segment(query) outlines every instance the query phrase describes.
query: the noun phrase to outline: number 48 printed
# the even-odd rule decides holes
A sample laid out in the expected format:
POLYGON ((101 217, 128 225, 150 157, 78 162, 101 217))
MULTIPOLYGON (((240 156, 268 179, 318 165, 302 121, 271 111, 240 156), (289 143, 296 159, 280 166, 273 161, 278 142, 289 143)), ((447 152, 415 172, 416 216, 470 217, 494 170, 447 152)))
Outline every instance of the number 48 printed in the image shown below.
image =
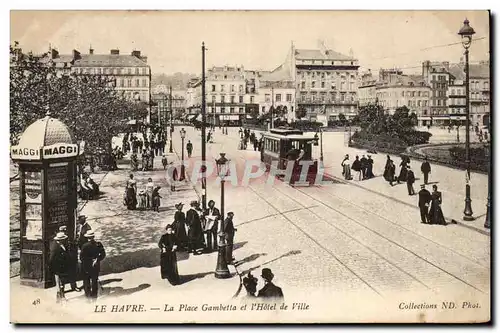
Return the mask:
POLYGON ((35 306, 40 304, 40 299, 39 298, 35 300, 32 302, 33 303, 31 304, 35 306))

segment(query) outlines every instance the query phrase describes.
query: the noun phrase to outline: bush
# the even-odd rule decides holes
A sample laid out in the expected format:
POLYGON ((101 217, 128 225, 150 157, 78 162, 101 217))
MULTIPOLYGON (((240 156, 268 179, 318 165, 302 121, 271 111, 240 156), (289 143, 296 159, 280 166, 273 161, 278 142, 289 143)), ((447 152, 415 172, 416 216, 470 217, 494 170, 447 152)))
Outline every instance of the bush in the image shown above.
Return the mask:
POLYGON ((306 120, 300 120, 293 122, 289 125, 293 128, 294 128, 306 131, 315 131, 319 130, 319 128, 323 126, 323 123, 319 122, 312 121, 306 120))

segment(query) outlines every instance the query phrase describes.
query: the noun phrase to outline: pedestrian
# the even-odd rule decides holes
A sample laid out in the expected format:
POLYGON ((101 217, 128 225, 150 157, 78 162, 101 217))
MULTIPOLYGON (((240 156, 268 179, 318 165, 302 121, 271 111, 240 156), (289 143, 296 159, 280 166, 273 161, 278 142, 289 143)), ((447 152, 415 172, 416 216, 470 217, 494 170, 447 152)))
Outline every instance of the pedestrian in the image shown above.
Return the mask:
POLYGON ((356 173, 357 171, 357 176, 358 180, 361 180, 361 162, 359 160, 359 156, 357 156, 356 155, 355 160, 352 164, 351 169, 353 169, 356 173))
POLYGON ((403 156, 401 159, 400 165, 400 172, 398 177, 397 178, 398 185, 401 182, 405 182, 407 179, 407 169, 408 163, 406 157, 403 156))
POLYGON ((254 151, 257 151, 259 145, 259 141, 258 140, 254 138, 253 143, 254 151))
POLYGON ((438 191, 438 189, 437 185, 433 185, 433 191, 431 194, 431 204, 429 214, 430 224, 446 225, 445 219, 441 208, 442 202, 442 195, 440 191, 438 191))
POLYGON ((407 182, 408 195, 411 195, 409 196, 415 195, 415 191, 413 187, 413 185, 415 181, 415 177, 413 172, 410 167, 411 166, 407 166, 407 178, 406 182, 407 182))
POLYGON ((368 156, 367 161, 367 169, 366 173, 367 179, 375 178, 374 177, 373 170, 373 166, 374 162, 372 158, 371 159, 371 155, 366 155, 368 156))
POLYGON ((158 244, 161 251, 160 260, 160 270, 162 279, 166 279, 173 285, 179 284, 180 280, 178 272, 176 251, 178 247, 177 242, 178 242, 173 229, 172 225, 166 225, 166 233, 162 235, 158 244))
POLYGON ((174 167, 173 169, 171 183, 171 191, 174 192, 175 190, 176 181, 177 183, 179 180, 179 174, 177 168, 178 167, 174 167))
POLYGON ((153 211, 159 212, 160 203, 160 199, 162 198, 159 193, 159 191, 161 188, 160 186, 156 186, 153 190, 152 195, 152 207, 153 211))
POLYGON ((141 210, 145 210, 147 206, 147 196, 145 190, 141 189, 138 194, 138 209, 141 210))
POLYGON ((165 171, 167 166, 168 165, 168 161, 166 156, 167 155, 163 154, 162 159, 162 164, 165 171))
POLYGON ((54 238, 55 244, 51 250, 49 261, 49 266, 51 271, 55 276, 57 288, 56 300, 59 304, 62 300, 66 300, 65 295, 65 284, 71 280, 75 281, 74 278, 70 276, 71 274, 72 263, 71 262, 72 258, 69 250, 67 241, 68 237, 62 232, 58 232, 54 238))
POLYGON ((424 180, 424 184, 428 184, 428 177, 431 172, 431 167, 428 161, 427 156, 426 156, 423 163, 422 163, 421 167, 421 171, 423 174, 424 180))
POLYGON ((125 191, 125 198, 124 202, 127 207, 128 210, 135 210, 137 205, 137 183, 135 179, 134 178, 133 174, 130 174, 126 184, 125 191))
POLYGON ((391 160, 389 160, 388 175, 388 180, 391 186, 394 186, 393 182, 395 181, 395 176, 396 168, 394 162, 391 160))
POLYGON ((146 185, 146 208, 148 209, 152 208, 153 204, 153 191, 155 187, 154 182, 153 184, 152 178, 148 178, 148 182, 146 185))
POLYGON ((79 229, 77 233, 77 241, 78 247, 81 251, 82 246, 87 242, 87 239, 85 238, 85 234, 92 229, 90 225, 87 222, 87 218, 85 215, 81 215, 78 217, 79 229))
POLYGON ((183 203, 179 203, 175 205, 176 211, 174 215, 174 221, 172 226, 178 243, 177 244, 182 250, 187 250, 188 246, 188 236, 187 238, 188 229, 186 223, 186 217, 184 212, 182 211, 183 207, 183 203))
POLYGON ((204 248, 203 243, 203 232, 201 224, 201 220, 198 212, 196 208, 200 204, 196 201, 192 201, 190 204, 191 208, 186 212, 186 224, 188 227, 189 251, 195 255, 200 255, 199 249, 204 248))
POLYGON ((255 301, 257 289, 258 280, 250 273, 252 272, 248 272, 248 275, 244 278, 243 279, 242 283, 247 293, 244 298, 244 300, 248 300, 255 301))
POLYGON ((351 174, 351 168, 348 154, 346 154, 341 164, 341 165, 343 169, 342 173, 344 176, 345 180, 350 180, 352 179, 351 174))
POLYGON ((421 223, 430 223, 429 212, 429 206, 432 199, 430 192, 425 188, 425 184, 421 184, 421 189, 418 194, 419 198, 418 206, 420 211, 421 223))
POLYGON ((148 154, 146 149, 145 148, 142 152, 141 158, 142 164, 142 171, 147 171, 148 169, 148 164, 149 154, 148 154))
POLYGON ((389 155, 387 155, 386 163, 384 168, 384 172, 383 176, 386 181, 389 181, 389 172, 391 165, 391 159, 389 155))
POLYGON ((205 229, 207 249, 209 251, 218 249, 218 242, 217 238, 219 221, 221 217, 220 212, 215 206, 215 201, 211 199, 208 203, 208 207, 205 212, 205 216, 206 224, 205 229))
POLYGON ((277 300, 283 302, 284 300, 284 296, 281 288, 273 284, 272 281, 274 279, 274 275, 269 267, 262 269, 261 277, 263 278, 265 284, 263 288, 258 292, 258 297, 268 299, 272 301, 277 300))
POLYGON ((234 226, 233 220, 234 214, 233 212, 229 212, 228 214, 227 212, 227 217, 224 222, 222 231, 224 234, 225 239, 226 243, 226 247, 225 252, 226 256, 226 262, 229 264, 233 262, 234 261, 233 252, 234 239, 235 233, 237 230, 234 226))
POLYGON ((131 156, 131 170, 133 171, 137 171, 138 169, 138 158, 136 153, 134 151, 131 156))
POLYGON ((192 154, 193 149, 193 145, 189 139, 186 145, 186 148, 188 156, 188 158, 190 158, 192 154))
POLYGON ((106 253, 102 244, 102 243, 95 241, 95 233, 91 230, 84 235, 89 241, 83 245, 80 255, 80 257, 82 264, 83 280, 85 295, 89 300, 93 300, 97 299, 98 287, 98 278, 100 270, 100 262, 106 257, 106 253))
POLYGON ((363 156, 362 154, 362 158, 360 160, 360 164, 362 179, 363 180, 367 179, 367 175, 368 161, 364 154, 363 156))
POLYGON ((211 135, 211 131, 208 131, 206 141, 208 144, 210 141, 211 135))
MULTIPOLYGON (((79 291, 82 289, 77 287, 77 283, 76 282, 78 274, 78 244, 73 239, 73 241, 68 237, 67 248, 71 258, 69 274, 68 279, 71 287, 71 291, 79 291)), ((65 235, 68 236, 67 231, 67 226, 64 225, 59 227, 59 232, 61 232, 65 235)), ((57 242, 53 245, 56 246, 57 242)))

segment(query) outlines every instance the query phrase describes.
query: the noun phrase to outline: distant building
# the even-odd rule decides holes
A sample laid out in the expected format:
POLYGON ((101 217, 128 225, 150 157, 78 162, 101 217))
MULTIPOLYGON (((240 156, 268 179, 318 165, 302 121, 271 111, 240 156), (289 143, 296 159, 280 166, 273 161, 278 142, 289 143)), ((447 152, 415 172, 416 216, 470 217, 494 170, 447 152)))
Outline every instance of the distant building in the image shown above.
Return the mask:
POLYGON ((409 112, 417 115, 419 125, 424 126, 430 121, 429 100, 431 89, 426 83, 422 77, 417 75, 404 75, 402 71, 398 70, 385 70, 381 69, 379 73, 379 81, 376 88, 376 96, 379 104, 392 115, 398 108, 405 106, 409 109, 409 112))
POLYGON ((355 59, 352 53, 348 56, 342 54, 322 46, 318 49, 295 49, 293 44, 291 50, 292 58, 293 74, 296 84, 296 96, 297 108, 304 108, 307 113, 307 118, 314 121, 319 121, 326 125, 328 120, 338 120, 341 113, 348 119, 352 118, 357 114, 358 100, 358 72, 359 64, 357 59, 355 59))
POLYGON ((485 61, 478 64, 469 64, 469 71, 470 93, 470 110, 472 123, 477 124, 480 126, 487 126, 490 122, 490 109, 491 105, 490 98, 490 65, 489 61, 485 61))
POLYGON ((369 105, 376 104, 377 100, 376 91, 377 80, 372 74, 370 69, 368 72, 361 75, 359 80, 358 87, 358 99, 360 107, 369 105))
POLYGON ((430 105, 430 124, 435 125, 444 125, 449 122, 449 117, 447 103, 448 84, 450 80, 449 68, 450 66, 449 62, 436 62, 426 61, 422 63, 422 75, 427 85, 431 88, 430 105))

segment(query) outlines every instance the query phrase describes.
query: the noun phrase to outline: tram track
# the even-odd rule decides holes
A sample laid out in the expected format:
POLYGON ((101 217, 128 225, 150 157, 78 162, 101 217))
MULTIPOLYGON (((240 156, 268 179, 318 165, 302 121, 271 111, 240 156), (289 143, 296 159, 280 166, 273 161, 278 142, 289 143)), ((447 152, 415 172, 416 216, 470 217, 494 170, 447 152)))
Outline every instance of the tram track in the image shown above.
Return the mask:
MULTIPOLYGON (((406 252, 452 278, 481 293, 485 293, 485 291, 464 280, 452 272, 443 268, 412 250, 396 242, 377 231, 367 226, 356 219, 333 207, 324 201, 317 198, 299 188, 293 188, 313 200, 318 202, 325 207, 341 215, 365 229, 406 252)), ((438 287, 432 288, 418 278, 370 247, 334 225, 314 211, 292 196, 273 186, 273 190, 280 192, 283 195, 302 207, 301 209, 306 210, 328 225, 362 246, 369 251, 392 266, 428 289, 436 291, 438 287)), ((349 204, 354 208, 376 216, 422 239, 435 245, 445 249, 454 255, 457 255, 483 268, 488 268, 475 260, 446 246, 420 234, 414 231, 397 224, 383 216, 377 213, 372 212, 341 197, 329 193, 323 188, 320 190, 328 195, 340 199, 349 204)), ((254 194, 274 209, 286 220, 293 225, 315 243, 345 267, 353 274, 367 285, 378 294, 381 295, 379 291, 358 275, 332 252, 326 248, 316 239, 299 226, 288 217, 289 212, 282 212, 274 205, 249 184, 248 186, 254 194)), ((237 154, 238 159, 247 160, 241 154, 237 154)))

